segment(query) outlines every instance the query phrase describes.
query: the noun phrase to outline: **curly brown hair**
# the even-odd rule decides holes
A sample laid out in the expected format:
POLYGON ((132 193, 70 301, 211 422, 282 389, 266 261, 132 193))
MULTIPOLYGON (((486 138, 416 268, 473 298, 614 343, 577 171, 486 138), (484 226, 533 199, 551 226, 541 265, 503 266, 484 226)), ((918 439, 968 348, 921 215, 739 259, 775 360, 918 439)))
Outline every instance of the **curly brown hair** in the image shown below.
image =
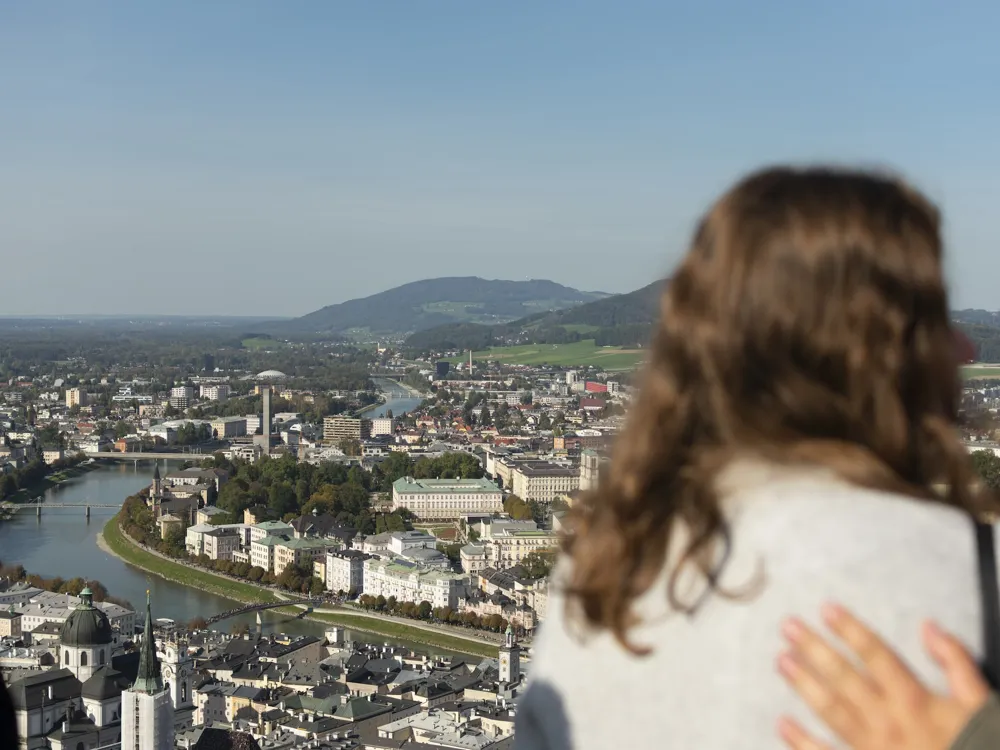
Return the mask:
POLYGON ((699 602, 678 595, 680 570, 694 571, 707 585, 707 593, 718 593, 719 552, 727 547, 728 528, 714 481, 721 467, 745 452, 774 462, 824 465, 855 484, 937 501, 978 513, 988 509, 972 487, 972 467, 956 431, 960 384, 942 266, 939 212, 926 198, 900 180, 880 175, 824 168, 773 168, 750 175, 725 194, 700 222, 687 255, 663 290, 660 322, 652 340, 636 404, 617 443, 608 476, 582 501, 564 547, 572 559, 567 600, 590 626, 610 630, 626 649, 642 652, 628 640, 635 599, 650 589, 670 560, 667 597, 673 610, 691 613, 699 602))

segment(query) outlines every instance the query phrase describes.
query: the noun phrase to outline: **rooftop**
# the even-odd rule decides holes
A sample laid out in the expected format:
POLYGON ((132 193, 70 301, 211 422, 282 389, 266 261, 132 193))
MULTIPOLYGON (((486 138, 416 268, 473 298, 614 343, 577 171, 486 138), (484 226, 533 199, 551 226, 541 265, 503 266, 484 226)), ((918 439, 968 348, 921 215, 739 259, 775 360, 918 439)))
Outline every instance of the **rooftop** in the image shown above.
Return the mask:
POLYGON ((490 492, 500 494, 499 488, 491 481, 485 478, 428 479, 418 479, 411 477, 403 477, 393 482, 393 488, 395 492, 413 494, 417 493, 480 492, 490 492))

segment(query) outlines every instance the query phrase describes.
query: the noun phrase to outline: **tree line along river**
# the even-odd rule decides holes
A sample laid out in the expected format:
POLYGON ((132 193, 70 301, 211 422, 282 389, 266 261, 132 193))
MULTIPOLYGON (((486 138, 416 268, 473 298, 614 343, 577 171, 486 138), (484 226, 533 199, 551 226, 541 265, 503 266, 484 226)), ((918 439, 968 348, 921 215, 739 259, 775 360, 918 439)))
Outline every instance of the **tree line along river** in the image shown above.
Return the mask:
MULTIPOLYGON (((240 606, 239 602, 165 580, 133 567, 98 547, 97 537, 115 510, 92 508, 90 519, 86 518, 84 509, 87 504, 117 504, 152 482, 153 462, 108 464, 50 489, 44 493, 45 502, 81 506, 77 508, 43 509, 41 519, 32 511, 20 511, 11 519, 0 522, 0 559, 5 563, 20 563, 29 572, 49 578, 58 576, 68 580, 75 577, 101 581, 113 596, 129 600, 135 606, 144 602, 146 588, 151 591, 154 617, 171 619, 184 624, 199 616, 205 618, 240 606)), ((323 635, 323 624, 294 618, 271 611, 264 611, 260 613, 263 632, 323 635)), ((352 633, 353 640, 406 645, 426 653, 443 653, 441 649, 363 633, 352 633)), ((256 628, 256 613, 249 613, 220 622, 215 628, 227 630, 240 623, 256 628)), ((161 473, 177 468, 161 462, 161 473)))

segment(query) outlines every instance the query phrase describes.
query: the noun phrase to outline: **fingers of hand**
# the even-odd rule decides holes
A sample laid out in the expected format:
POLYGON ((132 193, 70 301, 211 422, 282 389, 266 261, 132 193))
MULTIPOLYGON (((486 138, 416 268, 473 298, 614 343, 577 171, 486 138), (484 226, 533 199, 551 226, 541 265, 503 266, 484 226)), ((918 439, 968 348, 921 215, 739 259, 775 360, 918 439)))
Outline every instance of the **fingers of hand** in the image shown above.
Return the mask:
POLYGON ((987 699, 990 689, 983 679, 978 667, 974 662, 962 644, 953 636, 943 631, 932 623, 926 623, 923 628, 923 638, 928 651, 945 673, 952 695, 959 703, 972 709, 978 709, 987 699))
POLYGON ((784 653, 778 659, 778 670, 786 681, 825 723, 844 739, 849 742, 863 733, 864 727, 862 716, 854 706, 809 669, 799 662, 794 653, 784 653))
POLYGON ((784 742, 791 750, 833 750, 829 745, 816 739, 802 728, 798 723, 786 717, 780 720, 778 726, 778 731, 784 742))
POLYGON ((845 609, 836 605, 827 605, 823 610, 823 617, 828 626, 864 664, 869 673, 871 680, 880 691, 893 695, 906 694, 911 696, 925 692, 912 673, 888 646, 866 626, 845 609))
POLYGON ((792 618, 785 622, 782 630, 787 640, 791 643, 795 660, 819 679, 834 696, 859 710, 878 698, 878 693, 868 678, 864 675, 847 659, 814 631, 798 619, 792 618))

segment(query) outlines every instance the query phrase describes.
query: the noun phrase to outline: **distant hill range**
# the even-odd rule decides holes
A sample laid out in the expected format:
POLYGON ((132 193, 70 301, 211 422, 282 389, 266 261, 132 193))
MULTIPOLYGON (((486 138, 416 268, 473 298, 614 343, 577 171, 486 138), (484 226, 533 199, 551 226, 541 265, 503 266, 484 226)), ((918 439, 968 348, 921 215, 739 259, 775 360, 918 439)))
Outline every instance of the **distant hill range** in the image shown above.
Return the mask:
POLYGON ((525 317, 577 306, 609 297, 606 293, 581 291, 546 280, 511 281, 507 280, 489 280, 476 277, 446 277, 414 282, 366 297, 327 306, 301 317, 268 325, 268 330, 277 333, 344 333, 355 329, 375 333, 397 334, 419 331, 441 325, 458 323, 501 324, 525 317))
POLYGON ((658 316, 659 301, 664 282, 659 281, 632 292, 612 296, 570 308, 531 315, 511 322, 492 325, 461 323, 439 326, 415 333, 406 340, 405 349, 419 352, 469 349, 482 350, 493 346, 538 343, 560 344, 593 339, 598 346, 630 346, 643 345, 648 341, 653 324, 658 316))

